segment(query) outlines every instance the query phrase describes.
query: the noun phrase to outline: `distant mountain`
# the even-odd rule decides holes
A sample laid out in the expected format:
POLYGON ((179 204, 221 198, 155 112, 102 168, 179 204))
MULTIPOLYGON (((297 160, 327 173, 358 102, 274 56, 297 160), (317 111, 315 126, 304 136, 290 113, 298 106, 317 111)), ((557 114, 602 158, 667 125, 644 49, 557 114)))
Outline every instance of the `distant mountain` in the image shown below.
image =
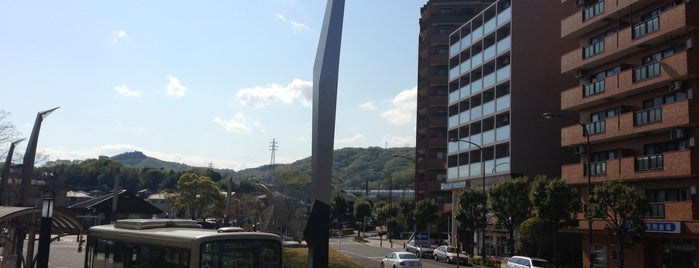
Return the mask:
POLYGON ((146 156, 146 155, 139 151, 132 152, 128 152, 117 155, 110 157, 111 160, 117 161, 126 165, 142 168, 154 168, 158 169, 162 168, 166 170, 180 171, 184 171, 192 169, 193 167, 182 163, 178 163, 165 161, 160 160, 156 158, 146 156))
MULTIPOLYGON (((386 149, 379 147, 370 147, 368 148, 342 148, 334 151, 333 170, 333 184, 346 189, 365 189, 367 181, 382 181, 386 180, 384 173, 373 173, 372 169, 380 170, 390 174, 395 187, 411 188, 414 182, 414 163, 408 159, 393 157, 397 155, 413 158, 415 154, 415 147, 390 148, 386 149)), ((299 174, 311 177, 311 156, 288 164, 263 165, 255 168, 250 168, 237 171, 226 169, 213 169, 224 178, 243 179, 253 178, 265 182, 271 182, 273 173, 277 176, 288 174, 294 175, 299 174)), ((152 168, 178 171, 186 171, 195 168, 202 168, 179 163, 164 161, 148 156, 138 151, 114 155, 111 159, 127 165, 142 168, 152 168)))

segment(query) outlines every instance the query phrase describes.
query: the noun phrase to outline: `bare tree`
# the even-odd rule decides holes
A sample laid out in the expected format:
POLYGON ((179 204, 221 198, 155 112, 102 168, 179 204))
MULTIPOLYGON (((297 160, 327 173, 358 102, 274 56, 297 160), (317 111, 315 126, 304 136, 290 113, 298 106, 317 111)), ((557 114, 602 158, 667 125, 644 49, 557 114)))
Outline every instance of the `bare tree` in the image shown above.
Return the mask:
POLYGON ((13 123, 9 121, 9 117, 10 113, 0 109, 0 156, 4 159, 6 158, 6 154, 9 149, 9 146, 11 142, 17 139, 18 133, 13 123))

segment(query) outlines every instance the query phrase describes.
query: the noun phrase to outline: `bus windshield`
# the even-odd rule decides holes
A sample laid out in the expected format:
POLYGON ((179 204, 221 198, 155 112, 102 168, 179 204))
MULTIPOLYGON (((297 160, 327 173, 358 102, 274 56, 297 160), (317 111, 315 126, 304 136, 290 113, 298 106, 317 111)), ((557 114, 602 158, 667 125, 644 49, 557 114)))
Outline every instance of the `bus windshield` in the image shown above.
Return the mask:
POLYGON ((234 267, 282 267, 281 247, 279 243, 272 240, 261 240, 223 240, 203 243, 201 250, 201 263, 200 267, 205 268, 234 267))

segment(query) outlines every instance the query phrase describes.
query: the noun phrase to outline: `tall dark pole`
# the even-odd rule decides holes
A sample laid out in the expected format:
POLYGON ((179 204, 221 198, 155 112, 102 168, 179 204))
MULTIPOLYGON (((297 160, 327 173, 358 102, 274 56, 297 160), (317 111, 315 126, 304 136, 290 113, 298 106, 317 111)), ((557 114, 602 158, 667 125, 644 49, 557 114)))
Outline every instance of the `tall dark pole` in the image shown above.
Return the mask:
MULTIPOLYGON (((392 176, 387 172, 380 170, 372 169, 372 172, 376 173, 380 173, 386 176, 388 180, 388 186, 389 206, 389 219, 393 218, 392 211, 392 176)), ((392 235, 390 226, 387 220, 387 225, 388 237, 391 248, 392 248, 393 244, 392 243, 392 235)))
POLYGON ((8 178, 15 146, 20 142, 25 139, 21 139, 11 143, 9 150, 7 154, 5 165, 3 167, 1 176, 0 189, 0 206, 8 206, 9 204, 8 191, 7 187, 9 178, 8 178))
MULTIPOLYGON (((565 115, 552 113, 543 113, 542 116, 547 119, 554 117, 559 117, 576 123, 582 128, 583 134, 586 138, 586 162, 584 171, 586 172, 587 180, 587 189, 588 193, 587 200, 587 206, 586 213, 589 208, 589 204, 590 198, 592 192, 591 181, 591 155, 590 134, 585 124, 579 120, 565 115)), ((590 261, 589 267, 592 268, 593 266, 592 259, 593 261, 592 242, 592 220, 590 217, 588 220, 588 247, 589 263, 590 261)))
POLYGON ((453 142, 464 142, 468 143, 477 147, 480 152, 481 169, 482 177, 482 190, 483 194, 482 203, 482 213, 481 244, 481 256, 485 259, 485 231, 487 224, 486 214, 487 212, 487 197, 486 186, 485 165, 485 161, 483 158, 483 150, 481 146, 471 141, 462 139, 453 138, 448 141, 453 142))
POLYGON ((35 160, 35 156, 38 142, 38 138, 42 122, 44 118, 60 107, 56 107, 45 111, 39 112, 36 117, 32 132, 28 142, 23 161, 22 168, 20 194, 20 198, 18 206, 23 206, 28 205, 27 194, 29 187, 31 184, 31 179, 35 160))
POLYGON ((40 223, 40 232, 38 250, 37 254, 36 267, 41 268, 48 268, 48 264, 51 238, 52 216, 53 212, 54 200, 52 199, 44 199, 42 209, 42 217, 40 223))
POLYGON ((332 173, 337 90, 337 84, 339 72, 339 63, 345 0, 327 0, 323 23, 314 64, 313 75, 312 145, 311 160, 311 173, 313 194, 311 198, 313 203, 310 215, 304 231, 304 237, 308 243, 308 267, 327 267, 329 255, 329 237, 328 232, 330 209, 330 198, 332 173))

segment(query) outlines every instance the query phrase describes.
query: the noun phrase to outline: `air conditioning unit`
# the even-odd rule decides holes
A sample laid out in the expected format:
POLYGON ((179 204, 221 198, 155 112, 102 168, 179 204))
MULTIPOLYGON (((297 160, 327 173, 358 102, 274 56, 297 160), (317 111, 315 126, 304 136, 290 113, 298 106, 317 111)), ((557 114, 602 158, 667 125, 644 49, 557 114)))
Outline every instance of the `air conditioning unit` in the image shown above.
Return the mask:
POLYGON ((576 5, 579 6, 583 6, 585 4, 586 0, 576 0, 576 5))
POLYGON ((575 147, 575 153, 576 155, 580 155, 586 153, 586 146, 584 145, 579 145, 575 147))
POLYGON ((670 130, 670 139, 680 139, 685 137, 687 132, 685 128, 674 128, 670 130))
POLYGON ((587 73, 586 70, 582 69, 578 69, 575 74, 575 76, 578 80, 579 79, 583 78, 586 74, 587 73))
POLYGON ((693 48, 693 40, 694 39, 690 38, 686 41, 686 49, 689 49, 693 48))
POLYGON ((668 87, 670 91, 680 90, 682 87, 682 82, 678 80, 679 81, 673 81, 668 84, 668 87))

